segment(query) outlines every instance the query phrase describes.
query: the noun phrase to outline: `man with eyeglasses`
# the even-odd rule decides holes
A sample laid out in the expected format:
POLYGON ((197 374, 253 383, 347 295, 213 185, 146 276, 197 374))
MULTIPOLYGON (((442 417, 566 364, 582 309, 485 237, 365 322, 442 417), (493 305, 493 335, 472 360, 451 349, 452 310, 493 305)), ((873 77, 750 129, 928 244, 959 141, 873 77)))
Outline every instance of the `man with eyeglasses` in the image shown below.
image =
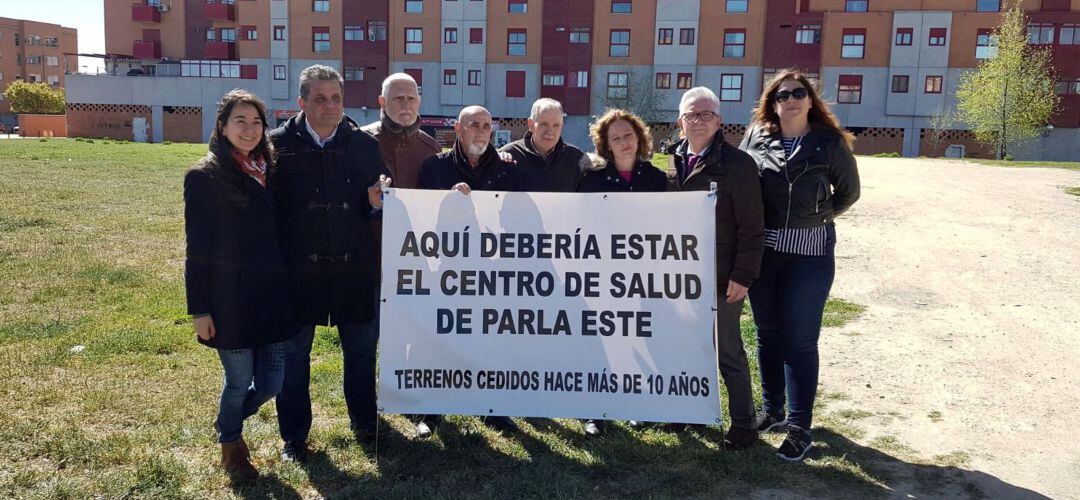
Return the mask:
POLYGON ((352 430, 358 442, 369 445, 374 440, 377 422, 375 373, 377 332, 374 326, 375 306, 376 253, 371 225, 372 207, 381 207, 379 177, 388 176, 377 142, 344 113, 342 75, 331 67, 316 65, 301 71, 298 103, 302 112, 268 134, 278 158, 268 183, 274 190, 280 245, 283 252, 300 323, 299 333, 286 343, 284 386, 276 399, 280 435, 285 442, 281 457, 287 461, 304 461, 307 454, 307 441, 312 422, 310 391, 310 358, 316 325, 336 326, 343 350, 344 396, 352 430))
POLYGON ((733 450, 745 449, 758 440, 757 419, 753 401, 749 366, 740 332, 740 313, 749 288, 758 275, 763 252, 764 225, 762 200, 756 164, 750 156, 725 141, 721 128, 722 118, 719 113, 720 101, 714 92, 705 87, 695 87, 681 97, 678 122, 684 138, 664 150, 670 155, 669 189, 683 191, 709 191, 711 183, 716 183, 716 235, 717 295, 716 342, 720 372, 728 392, 728 404, 732 422, 724 440, 725 448, 733 450))
POLYGON ((532 192, 575 192, 583 171, 591 164, 588 158, 577 146, 565 143, 561 138, 564 122, 564 112, 560 102, 550 98, 540 98, 533 103, 527 124, 528 130, 522 139, 512 142, 503 147, 501 151, 510 154, 518 167, 522 180, 524 190, 532 192))
MULTIPOLYGON (((455 189, 467 195, 473 190, 486 191, 521 191, 521 181, 516 167, 503 159, 490 143, 493 122, 490 112, 481 106, 469 106, 462 110, 454 127, 457 137, 452 149, 438 154, 425 161, 422 167, 419 180, 419 188, 438 190, 455 189)), ((519 432, 519 427, 511 418, 504 416, 488 416, 483 420, 486 425, 498 431, 509 434, 519 432)), ((442 421, 442 415, 424 415, 417 424, 417 436, 424 437, 430 435, 442 421)))

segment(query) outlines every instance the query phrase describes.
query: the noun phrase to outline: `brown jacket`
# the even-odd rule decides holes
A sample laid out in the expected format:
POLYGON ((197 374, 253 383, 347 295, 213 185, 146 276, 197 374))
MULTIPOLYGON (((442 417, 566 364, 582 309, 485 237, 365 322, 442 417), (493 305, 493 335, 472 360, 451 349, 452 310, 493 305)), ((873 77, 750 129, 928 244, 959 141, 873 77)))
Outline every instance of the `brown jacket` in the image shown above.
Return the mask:
POLYGON ((441 151, 439 145, 431 136, 420 130, 419 119, 412 125, 403 129, 388 118, 383 114, 380 121, 366 125, 361 129, 375 137, 378 142, 382 156, 387 168, 391 173, 393 187, 413 189, 417 188, 419 176, 423 162, 441 151))

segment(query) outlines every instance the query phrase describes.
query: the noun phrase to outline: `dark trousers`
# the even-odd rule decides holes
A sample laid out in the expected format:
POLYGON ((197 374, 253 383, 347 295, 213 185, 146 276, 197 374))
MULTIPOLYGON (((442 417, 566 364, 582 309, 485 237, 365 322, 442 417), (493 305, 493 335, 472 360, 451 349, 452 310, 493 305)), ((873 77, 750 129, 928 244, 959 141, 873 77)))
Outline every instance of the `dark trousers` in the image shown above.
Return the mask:
MULTIPOLYGON (((352 429, 357 430, 372 430, 377 420, 376 399, 376 350, 378 333, 373 320, 365 323, 341 324, 337 326, 343 352, 344 376, 344 394, 352 429)), ((310 358, 315 329, 314 325, 301 327, 299 334, 287 342, 285 354, 285 375, 281 390, 276 399, 280 435, 285 442, 306 442, 312 422, 310 390, 310 358)))
POLYGON ((784 418, 786 397, 789 423, 806 430, 810 430, 819 374, 819 360, 818 345, 824 308, 835 275, 835 263, 833 255, 822 256, 803 256, 765 250, 760 276, 754 283, 749 294, 757 330, 759 364, 764 403, 764 411, 779 418, 784 418))
POLYGON ((718 362, 720 373, 728 392, 728 407, 731 418, 731 426, 750 429, 755 428, 755 414, 749 365, 741 335, 740 318, 744 299, 734 304, 728 304, 724 295, 728 281, 724 280, 724 287, 719 291, 716 321, 716 331, 718 362))

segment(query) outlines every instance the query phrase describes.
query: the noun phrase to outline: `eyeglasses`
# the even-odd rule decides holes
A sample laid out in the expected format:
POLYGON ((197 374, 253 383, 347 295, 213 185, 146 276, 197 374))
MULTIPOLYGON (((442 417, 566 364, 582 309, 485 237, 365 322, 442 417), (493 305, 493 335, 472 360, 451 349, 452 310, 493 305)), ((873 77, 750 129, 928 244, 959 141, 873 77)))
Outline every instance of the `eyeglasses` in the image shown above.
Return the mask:
POLYGON ((701 111, 703 112, 691 113, 684 113, 680 118, 684 121, 689 123, 696 122, 711 122, 719 116, 715 112, 709 111, 701 111))
POLYGON ((802 100, 808 96, 808 90, 804 87, 800 87, 790 91, 784 90, 777 91, 774 95, 776 103, 786 102, 789 98, 793 98, 796 100, 802 100))

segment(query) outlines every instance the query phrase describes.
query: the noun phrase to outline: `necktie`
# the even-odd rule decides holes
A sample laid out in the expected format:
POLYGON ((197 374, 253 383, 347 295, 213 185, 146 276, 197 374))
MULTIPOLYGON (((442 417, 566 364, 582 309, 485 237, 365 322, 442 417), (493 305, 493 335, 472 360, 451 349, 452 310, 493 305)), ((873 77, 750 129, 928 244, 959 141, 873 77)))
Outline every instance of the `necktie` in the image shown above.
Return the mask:
POLYGON ((694 169, 696 165, 700 159, 700 156, 695 154, 690 154, 687 161, 685 175, 684 177, 688 177, 694 169))

